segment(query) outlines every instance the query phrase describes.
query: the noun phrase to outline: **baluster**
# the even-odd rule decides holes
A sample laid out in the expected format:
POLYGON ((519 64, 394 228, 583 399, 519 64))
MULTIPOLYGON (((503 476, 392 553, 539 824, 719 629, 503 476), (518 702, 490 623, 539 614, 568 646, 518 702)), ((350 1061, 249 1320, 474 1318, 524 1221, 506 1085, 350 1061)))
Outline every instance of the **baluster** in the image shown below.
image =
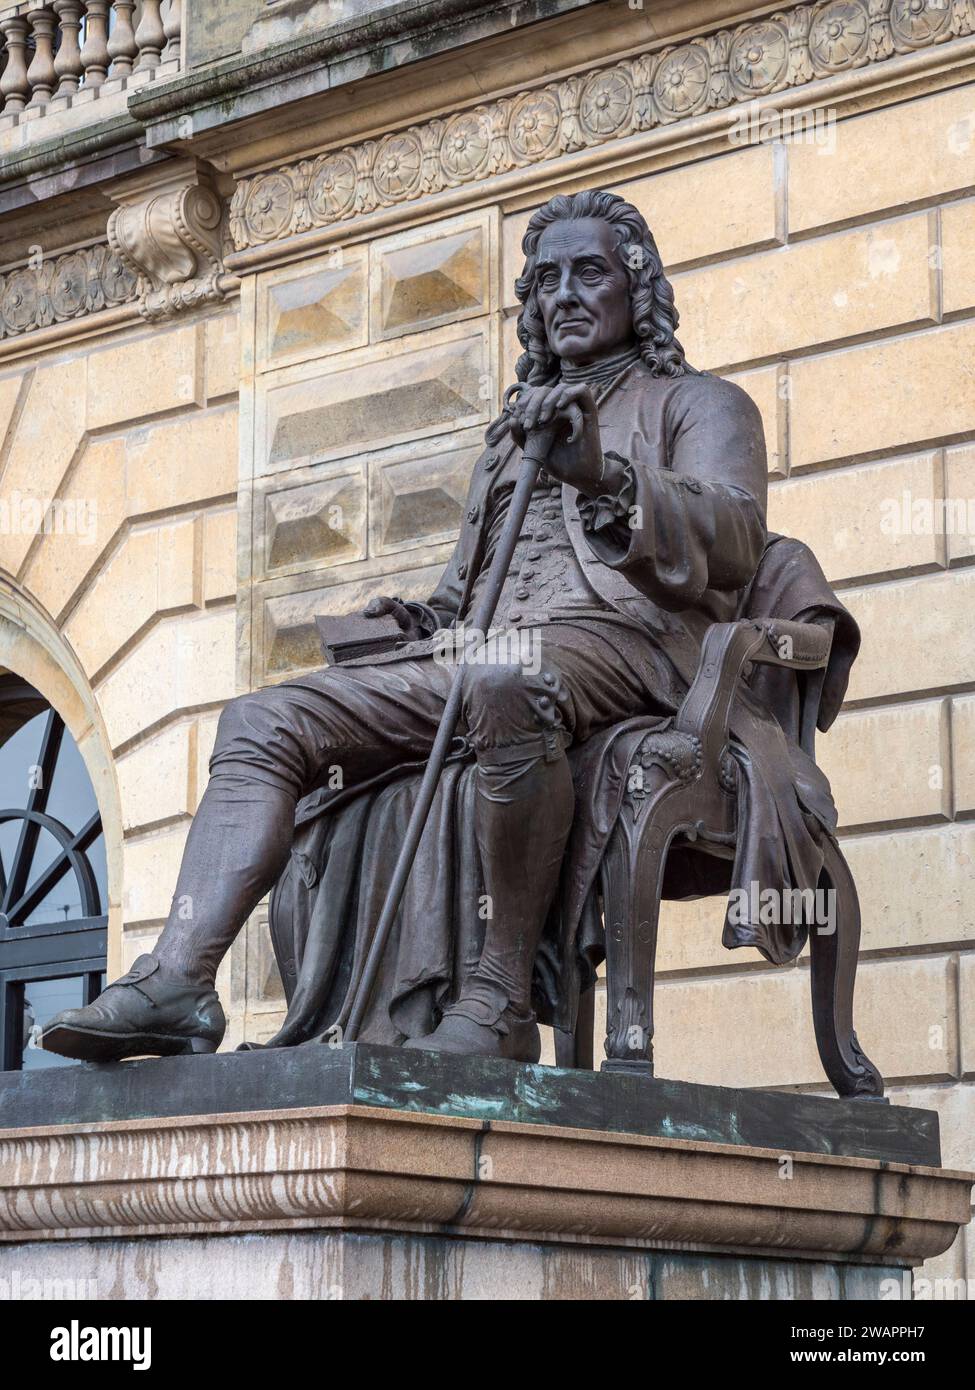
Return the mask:
POLYGON ((166 36, 161 17, 161 0, 143 0, 143 11, 135 36, 140 51, 136 70, 153 69, 159 65, 161 53, 166 41, 166 36))
POLYGON ((100 87, 106 79, 110 58, 107 41, 109 0, 87 0, 86 11, 85 41, 81 51, 81 58, 84 71, 84 86, 94 88, 100 87))
POLYGON ((167 41, 164 57, 168 60, 181 58, 182 0, 169 0, 169 6, 164 24, 164 30, 167 41))
POLYGON ((138 52, 132 21, 132 13, 135 8, 135 0, 115 0, 114 6, 115 16, 115 26, 108 42, 108 51, 112 62, 111 77, 127 77, 132 71, 138 52))
POLYGON ((29 10, 27 17, 32 26, 35 48, 34 57, 28 69, 28 78, 32 91, 30 107, 46 105, 52 94, 57 77, 54 64, 54 38, 57 21, 52 11, 46 7, 29 10))
POLYGON ((79 39, 82 11, 82 0, 56 0, 53 7, 59 19, 61 32, 61 41, 54 63, 54 69, 59 81, 56 93, 58 97, 70 96, 77 91, 83 71, 79 39))
POLYGON ((7 63, 0 80, 0 96, 4 98, 3 114, 12 114, 23 110, 30 94, 30 86, 26 61, 26 49, 28 30, 27 19, 21 16, 0 19, 0 30, 5 40, 7 52, 7 63))

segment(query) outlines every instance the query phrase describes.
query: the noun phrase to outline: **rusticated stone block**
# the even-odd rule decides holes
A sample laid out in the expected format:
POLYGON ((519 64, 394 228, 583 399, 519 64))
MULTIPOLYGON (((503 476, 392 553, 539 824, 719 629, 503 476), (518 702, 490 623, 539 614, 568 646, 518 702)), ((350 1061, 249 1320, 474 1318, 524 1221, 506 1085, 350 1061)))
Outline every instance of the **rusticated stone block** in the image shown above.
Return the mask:
POLYGON ((372 247, 371 300, 371 337, 373 341, 400 336, 489 312, 493 306, 492 284, 495 278, 494 218, 485 212, 473 220, 469 217, 431 225, 375 242, 372 247))
POLYGON ((483 439, 478 430, 463 435, 429 441, 374 459, 370 465, 370 553, 380 555, 453 539, 459 531, 472 468, 482 449, 483 439))
POLYGON ((233 404, 131 432, 126 439, 125 489, 128 515, 133 517, 234 495, 237 489, 238 473, 238 411, 233 404))
POLYGON ((262 451, 267 471, 310 460, 348 456, 368 446, 376 447, 487 421, 496 392, 486 331, 462 326, 430 337, 418 336, 396 352, 390 345, 356 363, 323 375, 320 368, 312 376, 305 367, 299 376, 276 384, 265 394, 266 446, 262 451))
POLYGON ((326 476, 321 476, 321 470, 306 469, 289 476, 285 485, 257 494, 262 506, 259 527, 262 534, 265 572, 269 574, 288 572, 311 566, 327 566, 361 558, 366 554, 366 485, 363 465, 356 464, 339 469, 331 468, 326 476))
POLYGON ((193 755, 193 723, 186 721, 161 730, 153 737, 116 761, 124 831, 128 832, 166 820, 191 814, 195 808, 190 804, 190 762, 193 755))
POLYGON ((853 667, 847 695, 848 700, 874 699, 878 696, 928 692, 969 685, 975 662, 975 628, 969 619, 975 604, 975 572, 962 570, 844 590, 843 598, 859 624, 864 638, 858 658, 853 667))
POLYGON ((124 842, 123 850, 125 888, 123 899, 123 914, 126 925, 164 920, 169 913, 188 828, 186 822, 176 826, 124 842))
POLYGON ((238 392, 240 375, 240 315, 238 306, 234 305, 230 311, 206 320, 205 347, 206 394, 208 401, 238 392))
POLYGON ((822 472, 773 485, 769 491, 768 523, 771 530, 799 538, 810 545, 830 582, 936 568, 945 563, 943 530, 940 521, 944 474, 940 454, 927 454, 915 458, 822 472))
POLYGON ((948 763, 948 710, 946 701, 937 700, 916 704, 842 713, 825 737, 818 741, 817 760, 830 780, 842 827, 951 817, 951 778, 948 763))
POLYGON ((191 519, 129 533, 91 584, 66 625, 65 632, 87 669, 94 677, 136 633, 158 615, 191 607, 194 601, 194 540, 196 523, 191 519))
POLYGON ((967 445, 954 449, 947 450, 945 456, 946 490, 945 528, 949 563, 960 563, 975 555, 975 446, 967 445))
POLYGON ((841 844, 855 878, 863 910, 861 951, 898 950, 965 943, 975 939, 975 921, 968 907, 975 892, 975 824, 963 823, 939 828, 845 837, 841 844))
POLYGON ((954 776, 954 805, 956 814, 975 812, 975 695, 953 699, 951 703, 952 764, 954 776))
POLYGON ((317 259, 261 276, 258 291, 258 368, 276 367, 365 345, 368 333, 367 298, 368 247, 338 248, 317 259))
POLYGON ((36 523, 43 524, 44 504, 58 495, 61 483, 84 437, 87 364, 83 358, 40 367, 31 382, 24 406, 9 444, 0 494, 11 510, 9 523, 0 533, 0 566, 16 575, 37 535, 36 523))
POLYGON ((931 230, 927 213, 865 229, 856 229, 684 273, 674 277, 674 291, 681 315, 681 339, 694 365, 714 369, 749 363, 870 333, 934 322, 930 261, 931 230))
POLYGON ((791 364, 790 469, 898 450, 906 451, 929 443, 948 441, 971 430, 975 403, 975 376, 970 368, 975 356, 975 324, 968 322, 855 347, 844 352, 795 361, 791 364))
POLYGON ((202 375, 198 358, 200 332, 197 325, 191 323, 168 329, 156 329, 147 336, 126 339, 104 350, 92 352, 88 357, 87 427, 92 430, 126 422, 144 420, 159 413, 194 404, 202 405, 202 375))
MULTIPOLYGON (((942 294, 943 312, 947 314, 963 311, 975 305, 975 200, 970 200, 949 204, 941 208, 941 254, 943 279, 942 294)), ((975 164, 975 108, 972 115, 973 126, 972 137, 973 159, 975 164)))
POLYGON ((237 584, 237 515, 236 508, 206 513, 203 518, 203 603, 209 604, 235 596, 237 584))
POLYGON ((98 697, 112 746, 116 748, 176 711, 223 703, 234 695, 235 615, 230 607, 191 616, 161 621, 99 684, 98 697))
MULTIPOLYGON (((825 1083, 814 1040, 807 966, 690 980, 661 980, 657 986, 654 1047, 657 1074, 716 1085, 780 1086, 825 1083)), ((949 1079, 957 1074, 957 1023, 954 1004, 955 974, 949 957, 928 957, 915 960, 861 962, 857 977, 855 1019, 858 1038, 883 1075, 890 1078, 949 1079)), ((597 1008, 596 1055, 601 1055, 606 1006, 601 1002, 597 1008)))
POLYGON ((975 186, 975 113, 970 86, 959 87, 835 123, 835 148, 831 151, 799 141, 788 142, 788 219, 790 234, 960 192, 975 186))
POLYGON ((961 1047, 961 1062, 962 1074, 967 1077, 975 1077, 975 955, 965 954, 959 960, 959 1005, 960 1009, 959 1032, 961 1047))

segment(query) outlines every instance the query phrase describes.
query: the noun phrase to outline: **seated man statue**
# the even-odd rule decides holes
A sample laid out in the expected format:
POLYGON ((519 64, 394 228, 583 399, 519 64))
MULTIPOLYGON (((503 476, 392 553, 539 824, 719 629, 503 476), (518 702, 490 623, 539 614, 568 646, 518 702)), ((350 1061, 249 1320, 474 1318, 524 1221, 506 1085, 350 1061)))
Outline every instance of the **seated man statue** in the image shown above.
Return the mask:
POLYGON ((678 315, 654 240, 641 213, 614 194, 592 191, 554 198, 531 218, 524 240, 517 396, 487 431, 487 447, 474 468, 465 521, 453 557, 428 605, 374 599, 366 614, 395 616, 404 638, 394 650, 325 669, 233 700, 220 718, 209 783, 190 830, 169 918, 155 948, 88 1007, 59 1014, 43 1032, 46 1049, 89 1060, 214 1051, 226 1026, 214 985, 217 967, 248 917, 282 874, 293 842, 296 806, 340 768, 347 789, 430 753, 453 672, 433 633, 466 620, 481 590, 505 519, 526 438, 555 427, 554 442, 535 489, 497 608, 493 631, 518 631, 540 658, 467 662, 460 730, 476 757, 475 839, 480 863, 477 880, 491 904, 479 959, 429 1033, 406 1044, 452 1053, 536 1061, 540 1038, 531 996, 532 967, 573 822, 575 796, 567 748, 635 714, 673 714, 694 676, 708 625, 733 619, 766 547, 767 466, 760 413, 740 387, 689 367, 675 333, 678 315))

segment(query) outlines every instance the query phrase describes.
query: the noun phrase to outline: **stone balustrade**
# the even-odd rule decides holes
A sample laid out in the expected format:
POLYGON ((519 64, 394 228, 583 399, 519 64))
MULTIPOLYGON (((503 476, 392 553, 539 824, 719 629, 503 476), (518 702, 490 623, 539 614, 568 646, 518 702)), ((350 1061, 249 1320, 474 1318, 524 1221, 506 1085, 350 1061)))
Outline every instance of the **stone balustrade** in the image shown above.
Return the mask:
POLYGON ((182 0, 53 0, 46 5, 27 0, 14 4, 0 2, 0 125, 10 125, 86 103, 95 98, 178 71, 181 51, 182 0))

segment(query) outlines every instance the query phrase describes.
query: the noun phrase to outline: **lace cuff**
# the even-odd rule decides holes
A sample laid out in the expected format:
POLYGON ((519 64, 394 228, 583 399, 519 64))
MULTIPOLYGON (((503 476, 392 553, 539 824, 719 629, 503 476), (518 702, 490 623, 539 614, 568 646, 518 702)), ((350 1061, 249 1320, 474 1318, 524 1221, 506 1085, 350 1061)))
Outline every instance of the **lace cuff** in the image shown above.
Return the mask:
POLYGON ((636 485, 632 466, 630 462, 614 452, 607 451, 604 457, 623 466, 623 482, 616 493, 605 493, 592 498, 579 497, 576 504, 585 530, 589 532, 598 532, 616 522, 627 520, 635 500, 636 485))

